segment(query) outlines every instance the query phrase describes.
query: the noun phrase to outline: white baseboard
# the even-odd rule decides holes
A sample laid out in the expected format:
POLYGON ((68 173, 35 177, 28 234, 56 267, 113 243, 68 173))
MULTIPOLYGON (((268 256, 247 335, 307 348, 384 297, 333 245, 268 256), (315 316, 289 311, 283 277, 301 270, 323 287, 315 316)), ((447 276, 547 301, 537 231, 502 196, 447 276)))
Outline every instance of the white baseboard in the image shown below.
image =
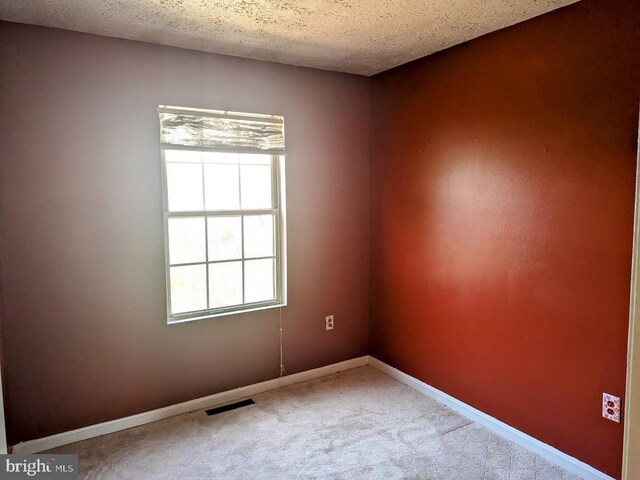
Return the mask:
POLYGON ((12 453, 19 454, 32 454, 76 442, 150 423, 197 410, 223 405, 265 392, 333 374, 342 371, 368 365, 368 355, 298 373, 227 391, 142 413, 42 438, 19 443, 13 446, 12 453))
POLYGON ((549 462, 585 480, 614 480, 613 478, 599 471, 585 463, 570 456, 549 445, 542 442, 498 420, 431 386, 369 355, 369 365, 433 399, 501 436, 515 443, 540 456, 549 462))
POLYGON ((569 472, 585 480, 615 480, 609 476, 582 462, 480 411, 429 385, 371 356, 364 356, 342 362, 231 390, 131 416, 13 445, 12 453, 27 454, 40 452, 68 444, 150 423, 197 410, 223 405, 275 389, 319 378, 339 372, 363 366, 367 364, 443 404, 460 414, 480 424, 499 435, 527 449, 569 472))

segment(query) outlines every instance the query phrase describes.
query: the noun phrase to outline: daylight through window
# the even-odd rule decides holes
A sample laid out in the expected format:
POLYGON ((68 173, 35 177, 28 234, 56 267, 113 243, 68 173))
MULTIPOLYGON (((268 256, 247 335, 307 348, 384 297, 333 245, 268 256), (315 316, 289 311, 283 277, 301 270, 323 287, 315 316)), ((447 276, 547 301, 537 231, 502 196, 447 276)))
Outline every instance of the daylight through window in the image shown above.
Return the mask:
POLYGON ((277 305, 284 303, 284 217, 283 212, 284 122, 282 117, 168 107, 160 107, 159 112, 164 183, 165 239, 167 274, 168 322, 176 322, 277 305))

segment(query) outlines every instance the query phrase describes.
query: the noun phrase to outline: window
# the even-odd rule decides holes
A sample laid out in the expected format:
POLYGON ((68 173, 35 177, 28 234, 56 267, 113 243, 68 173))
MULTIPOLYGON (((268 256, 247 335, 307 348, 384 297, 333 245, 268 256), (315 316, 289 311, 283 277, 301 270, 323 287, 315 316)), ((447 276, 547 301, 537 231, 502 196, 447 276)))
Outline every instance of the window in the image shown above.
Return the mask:
POLYGON ((161 106, 159 110, 163 179, 168 322, 172 323, 280 305, 285 303, 284 145, 284 120, 281 116, 259 115, 161 106))

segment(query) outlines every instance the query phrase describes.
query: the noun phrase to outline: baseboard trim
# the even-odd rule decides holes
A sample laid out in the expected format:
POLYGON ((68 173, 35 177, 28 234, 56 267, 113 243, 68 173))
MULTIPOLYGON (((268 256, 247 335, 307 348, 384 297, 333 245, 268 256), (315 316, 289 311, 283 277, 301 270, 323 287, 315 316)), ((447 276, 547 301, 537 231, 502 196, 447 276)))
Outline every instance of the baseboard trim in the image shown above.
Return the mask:
POLYGON ((614 480, 613 478, 581 461, 510 426, 431 386, 369 355, 369 365, 444 405, 450 408, 463 416, 480 424, 497 434, 515 443, 540 456, 549 462, 585 480, 614 480))
POLYGON ((19 443, 13 446, 12 453, 21 454, 32 454, 69 444, 150 423, 197 410, 219 406, 272 390, 319 378, 339 372, 367 365, 369 356, 363 356, 357 358, 286 376, 218 393, 204 397, 146 412, 50 436, 19 443))
POLYGON ((535 453, 548 461, 585 480, 614 480, 613 478, 578 460, 502 422, 439 390, 371 356, 363 356, 357 358, 294 374, 246 386, 146 412, 54 435, 20 443, 13 446, 12 453, 21 454, 31 454, 150 423, 197 410, 219 406, 272 390, 300 383, 358 367, 369 365, 416 390, 445 405, 460 414, 480 424, 499 435, 535 453))

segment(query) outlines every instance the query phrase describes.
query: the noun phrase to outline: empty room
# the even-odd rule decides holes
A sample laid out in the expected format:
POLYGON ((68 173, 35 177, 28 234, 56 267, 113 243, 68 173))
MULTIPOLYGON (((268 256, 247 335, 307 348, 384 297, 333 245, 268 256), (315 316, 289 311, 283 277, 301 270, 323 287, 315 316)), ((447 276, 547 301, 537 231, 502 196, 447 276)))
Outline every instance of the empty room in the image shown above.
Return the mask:
POLYGON ((397 480, 640 480, 640 203, 637 172, 640 101, 640 2, 636 0, 0 0, 0 479, 219 480, 397 480))

